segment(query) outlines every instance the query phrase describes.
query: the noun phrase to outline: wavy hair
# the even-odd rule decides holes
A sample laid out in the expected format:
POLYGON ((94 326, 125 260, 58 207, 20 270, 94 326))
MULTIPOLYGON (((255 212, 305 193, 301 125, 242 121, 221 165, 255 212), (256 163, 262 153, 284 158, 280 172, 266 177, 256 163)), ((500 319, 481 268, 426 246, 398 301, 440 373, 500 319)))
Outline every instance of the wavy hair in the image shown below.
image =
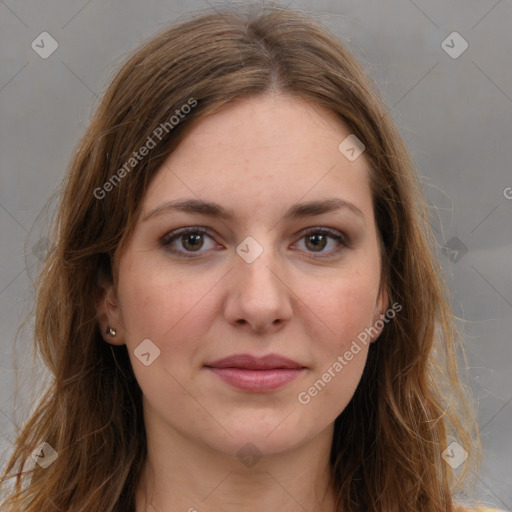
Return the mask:
POLYGON ((34 340, 52 379, 17 436, 13 451, 0 481, 3 487, 16 478, 0 509, 19 512, 120 512, 135 511, 134 494, 146 455, 141 390, 135 378, 125 346, 115 347, 102 341, 96 310, 101 276, 117 281, 115 258, 124 250, 134 228, 146 189, 161 164, 198 122, 239 98, 276 92, 312 101, 329 109, 365 144, 376 222, 381 245, 382 279, 391 303, 398 302, 403 308, 371 346, 361 381, 350 403, 336 419, 330 459, 338 509, 346 512, 391 511, 455 512, 455 498, 479 457, 477 427, 456 363, 461 343, 451 312, 449 295, 436 254, 437 249, 420 181, 404 143, 373 83, 347 48, 310 14, 273 5, 260 7, 230 7, 193 15, 153 37, 128 58, 110 83, 70 162, 51 236, 52 247, 37 283, 34 340), (164 133, 157 146, 122 174, 121 168, 161 125, 192 99, 198 102, 182 120, 164 133), (462 472, 456 475, 441 455, 451 440, 456 440, 470 453, 462 472), (30 453, 44 440, 58 452, 58 458, 46 470, 33 463, 30 453))

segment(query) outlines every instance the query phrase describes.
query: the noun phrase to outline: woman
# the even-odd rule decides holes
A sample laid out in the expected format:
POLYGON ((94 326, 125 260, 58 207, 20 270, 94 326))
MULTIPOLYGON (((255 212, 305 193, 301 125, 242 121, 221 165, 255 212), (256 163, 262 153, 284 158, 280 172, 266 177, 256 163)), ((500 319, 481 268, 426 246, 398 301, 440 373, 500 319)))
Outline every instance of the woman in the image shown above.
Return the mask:
POLYGON ((476 426, 457 375, 455 356, 457 338, 439 269, 434 260, 426 210, 405 146, 359 65, 338 40, 306 16, 277 6, 260 9, 215 11, 176 25, 147 42, 126 62, 109 87, 72 160, 53 237, 53 248, 41 277, 37 302, 35 340, 55 379, 18 438, 2 479, 5 484, 16 476, 17 487, 5 498, 3 510, 43 511, 296 511, 456 511, 457 494, 477 457, 476 426))

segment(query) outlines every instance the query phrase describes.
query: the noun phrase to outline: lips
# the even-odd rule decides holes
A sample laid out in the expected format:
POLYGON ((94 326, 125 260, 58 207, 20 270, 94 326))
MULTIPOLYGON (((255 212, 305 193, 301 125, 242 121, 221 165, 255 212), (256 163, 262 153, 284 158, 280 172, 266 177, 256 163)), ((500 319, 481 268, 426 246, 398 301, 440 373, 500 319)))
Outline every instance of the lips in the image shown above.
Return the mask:
POLYGON ((215 368, 233 368, 253 370, 291 369, 300 369, 304 367, 297 362, 283 356, 272 354, 262 357, 255 357, 248 354, 237 354, 208 364, 205 366, 215 368))
POLYGON ((301 364, 283 356, 272 354, 262 357, 256 357, 246 354, 238 354, 209 363, 205 367, 230 386, 244 391, 255 392, 265 392, 275 390, 290 382, 306 370, 301 364))

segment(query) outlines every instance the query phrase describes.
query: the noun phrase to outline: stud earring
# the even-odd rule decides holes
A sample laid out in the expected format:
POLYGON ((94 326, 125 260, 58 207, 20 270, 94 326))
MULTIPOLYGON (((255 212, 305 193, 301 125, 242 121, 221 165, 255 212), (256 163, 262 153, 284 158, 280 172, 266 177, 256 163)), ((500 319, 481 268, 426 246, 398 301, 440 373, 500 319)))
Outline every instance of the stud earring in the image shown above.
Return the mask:
POLYGON ((109 336, 114 337, 116 336, 116 329, 109 326, 107 326, 107 328, 105 332, 105 334, 109 336))
POLYGON ((115 337, 117 332, 115 328, 110 327, 110 323, 109 319, 108 310, 107 300, 105 300, 105 306, 107 313, 107 327, 105 333, 107 335, 111 337, 115 337))

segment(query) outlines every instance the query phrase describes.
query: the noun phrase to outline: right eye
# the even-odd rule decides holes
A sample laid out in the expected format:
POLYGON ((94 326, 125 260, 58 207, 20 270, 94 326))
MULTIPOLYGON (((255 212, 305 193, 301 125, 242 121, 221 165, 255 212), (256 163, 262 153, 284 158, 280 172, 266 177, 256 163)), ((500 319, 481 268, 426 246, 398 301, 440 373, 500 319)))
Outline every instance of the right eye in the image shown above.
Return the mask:
POLYGON ((219 247, 205 228, 197 227, 180 228, 167 234, 160 241, 161 245, 173 253, 183 257, 194 257, 194 253, 201 253, 216 246, 219 247), (204 248, 205 242, 205 237, 211 240, 212 244, 203 251, 200 250, 204 248))

